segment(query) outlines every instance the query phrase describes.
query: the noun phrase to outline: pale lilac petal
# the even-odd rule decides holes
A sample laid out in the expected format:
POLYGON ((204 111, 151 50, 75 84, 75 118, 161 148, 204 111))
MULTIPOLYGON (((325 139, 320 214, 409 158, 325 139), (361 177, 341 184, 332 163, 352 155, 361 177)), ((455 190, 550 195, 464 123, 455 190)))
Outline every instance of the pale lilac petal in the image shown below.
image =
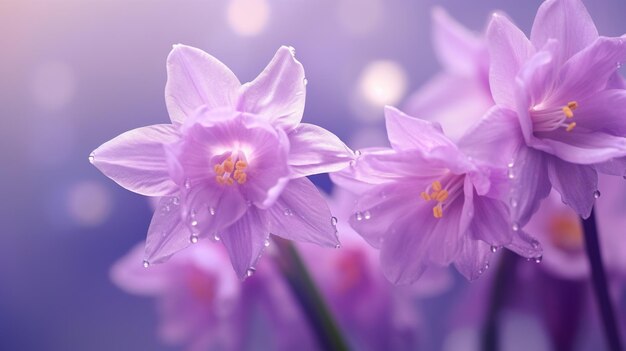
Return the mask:
MULTIPOLYGON (((461 241, 459 253, 454 263, 456 268, 464 277, 470 281, 475 280, 481 276, 489 266, 489 262, 491 258, 492 254, 490 249, 490 245, 478 240, 468 239, 462 239, 461 241)), ((475 236, 471 231, 467 233, 468 238, 475 236)))
POLYGON ((605 174, 623 177, 626 176, 626 157, 622 157, 620 158, 615 158, 605 162, 594 165, 597 171, 605 174))
POLYGON ((439 60, 448 71, 468 76, 476 74, 478 69, 477 64, 484 63, 486 66, 487 62, 480 62, 481 59, 487 56, 486 47, 482 39, 475 33, 464 27, 450 16, 442 7, 435 7, 431 14, 433 25, 433 44, 435 52, 439 60))
POLYGON ((518 151, 508 170, 508 177, 511 184, 511 192, 508 200, 511 205, 511 216, 516 226, 523 227, 539 207, 540 201, 547 197, 551 189, 551 185, 548 178, 547 167, 544 154, 542 152, 523 146, 518 151))
POLYGON ((548 40, 555 39, 560 43, 559 56, 554 58, 560 65, 572 56, 586 47, 598 38, 598 33, 593 21, 581 0, 549 0, 542 3, 537 12, 530 36, 532 42, 535 47, 540 48, 544 46, 548 40))
POLYGON ((614 38, 600 37, 590 45, 570 58, 563 66, 560 72, 560 77, 561 83, 558 90, 550 100, 555 103, 564 105, 571 101, 580 101, 605 88, 609 79, 614 75, 618 68, 618 64, 622 63, 626 61, 626 40, 621 38, 614 38))
POLYGON ((336 136, 332 133, 323 128, 311 124, 301 123, 297 128, 291 131, 288 135, 290 146, 288 162, 291 167, 293 175, 299 177, 322 173, 336 172, 346 167, 355 157, 354 153, 336 136))
POLYGON ((133 247, 125 256, 120 259, 111 267, 110 274, 111 280, 119 287, 125 291, 132 294, 149 295, 157 295, 166 291, 171 287, 172 282, 171 275, 173 272, 169 265, 156 265, 149 267, 148 271, 143 264, 145 247, 145 243, 141 242, 133 247))
POLYGON ((163 144, 171 143, 179 138, 176 126, 167 124, 138 128, 124 133, 100 146, 90 156, 90 160, 99 170, 124 188, 143 195, 152 196, 163 196, 176 192, 176 186, 170 178, 166 159, 163 144))
POLYGON ((513 111, 497 107, 492 107, 481 120, 470 129, 467 132, 458 142, 459 148, 467 155, 478 161, 500 167, 504 167, 513 159, 513 155, 523 142, 523 138, 517 116, 513 111))
POLYGON ((273 234, 290 240, 314 243, 319 245, 333 248, 339 245, 335 226, 332 222, 332 216, 326 201, 312 182, 306 178, 298 178, 290 181, 275 204, 267 210, 266 216, 269 230, 273 234))
POLYGON ((199 49, 183 45, 175 45, 167 60, 167 81, 165 89, 165 98, 168 111, 172 122, 182 124, 187 116, 191 116, 198 107, 205 105, 210 109, 218 107, 233 107, 237 97, 237 91, 240 87, 240 83, 237 78, 228 67, 212 56, 199 49))
MULTIPOLYGON (((626 156, 626 138, 600 132, 593 132, 585 130, 581 128, 574 128, 573 132, 567 132, 563 129, 551 132, 541 139, 541 145, 537 144, 532 146, 558 157, 568 162, 583 164, 589 164, 605 162, 613 158, 626 156)), ((541 136, 545 133, 537 133, 541 136)))
POLYGON ((283 46, 276 53, 272 60, 260 75, 253 81, 243 85, 240 90, 240 97, 237 104, 238 110, 259 115, 273 125, 279 126, 288 132, 297 126, 303 115, 306 93, 304 69, 301 63, 297 61, 292 53, 293 49, 283 46))
POLYGON ((166 260, 172 255, 190 245, 190 236, 191 232, 189 228, 182 220, 182 211, 179 198, 175 196, 162 198, 154 213, 148 231, 145 248, 145 261, 150 264, 162 262, 166 260))
POLYGON ((593 131, 601 131, 609 134, 618 135, 626 135, 626 90, 620 89, 604 90, 584 100, 580 101, 578 107, 575 111, 575 116, 576 126, 593 131))
POLYGON ((440 123, 445 134, 452 140, 458 140, 475 122, 479 120, 494 103, 487 82, 483 83, 474 77, 464 77, 447 73, 441 73, 429 81, 409 98, 404 108, 409 115, 418 116, 426 120, 440 123))
POLYGON ((589 217, 595 200, 594 193, 597 189, 598 178, 596 170, 591 166, 584 166, 571 163, 552 157, 548 163, 548 172, 550 180, 554 188, 561 194, 561 198, 564 203, 569 206, 581 216, 585 218, 589 217))
POLYGON ((626 89, 626 79, 624 79, 620 74, 618 70, 616 73, 612 75, 607 84, 607 89, 626 89))
POLYGON ((389 140, 393 148, 397 150, 408 149, 418 149, 427 152, 439 147, 445 147, 455 149, 457 148, 450 139, 444 135, 440 125, 435 123, 409 116, 395 108, 390 106, 385 106, 385 114, 386 126, 389 140))
POLYGON ((269 232, 263 212, 252 207, 245 215, 232 225, 220 235, 220 239, 226 248, 230 257, 232 265, 238 277, 244 279, 255 270, 256 264, 265 246, 265 242, 269 237, 269 232))
POLYGON ((490 84, 493 97, 496 103, 501 106, 513 109, 515 106, 515 78, 523 65, 534 53, 534 49, 531 44, 522 31, 518 28, 507 18, 500 14, 494 14, 489 24, 487 31, 487 43, 489 50, 491 63, 490 72, 490 84))
POLYGON ((474 239, 481 240, 493 246, 499 247, 509 244, 512 240, 512 228, 508 219, 510 218, 508 208, 502 201, 482 196, 474 196, 473 205, 475 215, 471 223, 471 231, 474 239))
POLYGON ((530 259, 539 259, 543 254, 543 249, 540 243, 535 238, 531 236, 523 230, 519 230, 514 233, 512 238, 512 242, 505 247, 523 257, 530 259))

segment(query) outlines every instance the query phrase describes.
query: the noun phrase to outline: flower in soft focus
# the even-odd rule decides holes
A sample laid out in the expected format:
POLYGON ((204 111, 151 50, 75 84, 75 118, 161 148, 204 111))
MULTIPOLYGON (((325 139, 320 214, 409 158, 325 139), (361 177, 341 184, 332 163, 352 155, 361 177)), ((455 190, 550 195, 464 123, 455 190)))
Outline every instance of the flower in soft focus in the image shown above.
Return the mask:
POLYGON ((168 344, 185 346, 188 350, 205 350, 209 349, 236 350, 258 349, 261 344, 268 349, 285 350, 301 349, 314 351, 317 347, 309 327, 287 286, 271 265, 264 266, 257 274, 242 285, 233 271, 221 269, 228 264, 228 256, 222 247, 203 242, 175 255, 167 264, 157 265, 145 270, 138 262, 143 255, 143 245, 138 245, 112 267, 111 277, 115 284, 128 293, 155 298, 159 315, 159 338, 168 344), (290 328, 286 334, 283 328, 290 328))
POLYGON ((383 272, 393 283, 408 283, 416 281, 426 269, 435 266, 445 266, 453 263, 466 278, 475 279, 489 267, 489 255, 498 248, 505 246, 526 257, 540 257, 541 251, 540 244, 517 227, 510 226, 507 206, 499 200, 501 189, 499 185, 506 182, 503 171, 477 161, 471 155, 479 155, 498 145, 482 142, 482 129, 471 131, 457 145, 444 135, 439 125, 411 117, 390 106, 385 111, 387 132, 392 149, 365 149, 353 166, 332 175, 335 182, 360 195, 356 205, 356 213, 350 218, 350 224, 368 243, 381 250, 380 256, 383 272))
POLYGON ((381 272, 378 262, 378 252, 364 241, 348 224, 348 219, 352 214, 350 206, 354 203, 356 196, 337 188, 329 201, 329 205, 339 220, 337 228, 342 240, 342 250, 331 251, 305 244, 298 247, 324 297, 353 349, 358 350, 414 350, 421 342, 423 337, 422 322, 416 303, 418 297, 429 297, 447 290, 452 284, 452 277, 448 270, 428 270, 417 285, 408 287, 392 286, 381 272))
POLYGON ((525 224, 536 209, 541 199, 545 198, 553 186, 561 195, 563 201, 583 217, 588 217, 597 194, 597 170, 622 175, 626 169, 626 162, 612 159, 626 156, 626 90, 618 88, 623 83, 616 70, 626 59, 626 43, 623 37, 599 37, 594 24, 580 0, 548 0, 541 5, 536 16, 529 39, 509 20, 501 14, 494 14, 487 31, 487 41, 491 58, 490 83, 493 97, 499 109, 491 115, 491 124, 509 125, 504 128, 520 128, 521 147, 512 154, 510 175, 513 185, 511 199, 516 205, 512 215, 520 225, 525 224))
POLYGON ((437 7, 432 11, 433 33, 432 38, 434 49, 443 70, 430 80, 407 100, 404 109, 408 114, 418 116, 424 119, 440 123, 447 136, 454 140, 458 140, 470 126, 477 122, 494 103, 491 94, 489 83, 489 55, 484 37, 465 28, 453 19, 441 8, 437 7))
POLYGON ((267 242, 270 233, 289 239, 316 243, 325 246, 336 247, 338 243, 330 212, 324 200, 307 175, 340 170, 352 159, 353 154, 335 135, 317 126, 300 122, 304 110, 306 81, 302 65, 295 59, 293 48, 281 47, 264 71, 253 81, 242 85, 231 71, 215 58, 198 49, 176 44, 167 60, 166 104, 172 123, 149 126, 129 131, 102 145, 90 155, 90 161, 106 175, 127 189, 145 195, 162 197, 148 230, 145 264, 160 262, 199 239, 208 238, 221 241, 228 251, 233 266, 239 277, 250 275, 267 242))

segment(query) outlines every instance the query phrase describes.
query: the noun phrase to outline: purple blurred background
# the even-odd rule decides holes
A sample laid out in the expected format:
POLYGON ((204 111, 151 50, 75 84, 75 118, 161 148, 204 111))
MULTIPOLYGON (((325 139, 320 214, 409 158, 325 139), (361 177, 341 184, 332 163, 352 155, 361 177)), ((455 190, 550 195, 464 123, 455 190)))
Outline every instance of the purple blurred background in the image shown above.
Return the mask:
MULTIPOLYGON (((168 121, 163 94, 166 76, 165 59, 173 43, 183 43, 201 48, 227 64, 243 82, 254 79, 280 45, 293 45, 305 68, 309 82, 305 120, 331 130, 356 148, 380 143, 385 139, 381 105, 402 103, 406 97, 440 69, 430 43, 430 11, 436 4, 445 7, 453 17, 473 30, 482 30, 491 11, 502 9, 527 33, 540 1, 394 0, 297 0, 161 1, 1 0, 0 5, 0 77, 0 105, 4 124, 0 131, 2 233, 0 237, 0 350, 167 350, 155 337, 156 315, 152 301, 125 294, 109 281, 109 267, 144 237, 152 214, 147 199, 126 191, 99 173, 86 159, 92 149, 126 130, 168 121)), ((626 32, 626 3, 622 0, 589 0, 585 2, 603 35, 620 35, 626 32)), ((428 348, 449 350, 453 342, 445 339, 446 318, 457 291, 431 299, 423 317, 431 335, 428 348)), ((332 188, 326 175, 312 178, 322 189, 332 188)), ((458 280, 456 288, 465 289, 470 283, 458 280)))

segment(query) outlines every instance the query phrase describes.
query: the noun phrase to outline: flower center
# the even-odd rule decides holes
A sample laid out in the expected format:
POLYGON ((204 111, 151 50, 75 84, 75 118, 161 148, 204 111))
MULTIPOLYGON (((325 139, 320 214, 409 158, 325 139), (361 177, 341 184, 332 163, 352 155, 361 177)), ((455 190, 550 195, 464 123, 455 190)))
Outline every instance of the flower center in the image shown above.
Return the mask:
POLYGON ((420 195, 426 202, 434 201, 437 203, 433 208, 433 216, 438 219, 443 217, 443 211, 446 204, 453 200, 456 196, 451 196, 452 193, 456 194, 458 189, 462 187, 462 182, 458 181, 459 177, 456 177, 449 181, 448 181, 446 186, 442 186, 442 183, 438 180, 435 181, 423 191, 420 195))
POLYGON ((535 110, 534 108, 530 111, 533 123, 533 130, 539 132, 553 131, 559 128, 565 128, 566 132, 571 132, 576 126, 576 122, 571 121, 574 117, 574 110, 578 108, 578 103, 576 101, 572 101, 562 107, 543 110, 535 110))
POLYGON ((235 181, 239 184, 244 184, 247 180, 247 175, 245 171, 248 166, 247 162, 245 161, 245 157, 241 155, 234 159, 233 159, 232 155, 229 156, 223 161, 214 165, 214 169, 216 176, 215 178, 218 184, 223 185, 229 186, 233 185, 235 181))

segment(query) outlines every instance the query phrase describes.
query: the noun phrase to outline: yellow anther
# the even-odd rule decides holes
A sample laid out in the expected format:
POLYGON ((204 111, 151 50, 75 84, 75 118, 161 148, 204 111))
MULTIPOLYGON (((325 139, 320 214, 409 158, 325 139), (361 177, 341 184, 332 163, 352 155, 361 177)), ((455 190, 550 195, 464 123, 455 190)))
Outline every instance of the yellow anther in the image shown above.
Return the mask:
POLYGON ((443 214, 442 206, 438 205, 434 207, 433 208, 433 216, 436 218, 442 218, 443 214))
POLYGON ((234 165, 231 158, 229 157, 222 163, 224 170, 229 173, 233 172, 234 168, 234 165))
POLYGON ((222 176, 225 172, 223 165, 217 164, 214 166, 214 170, 215 172, 218 176, 222 176))
POLYGON ((217 183, 221 185, 223 185, 225 181, 223 177, 219 176, 216 176, 215 178, 217 183))
POLYGON ((231 185, 235 182, 234 181, 232 178, 226 178, 225 181, 226 185, 230 186, 231 185))
POLYGON ((235 167, 236 170, 242 170, 246 168, 247 167, 247 163, 243 161, 240 160, 236 162, 235 167))
POLYGON ((234 178, 237 180, 238 184, 243 184, 245 183, 247 179, 247 175, 244 173, 240 173, 239 175, 234 178))
POLYGON ((443 202, 444 201, 448 198, 449 194, 447 190, 443 189, 440 191, 439 191, 434 199, 439 202, 443 202))
POLYGON ((571 124, 570 122, 566 128, 566 131, 569 132, 571 132, 576 126, 576 122, 572 122, 571 124))
POLYGON ((430 195, 428 193, 424 192, 423 192, 420 194, 422 198, 426 201, 430 201, 431 199, 430 195))
POLYGON ((572 110, 574 110, 578 107, 578 103, 576 101, 572 101, 568 103, 567 106, 568 107, 572 110))
POLYGON ((571 108, 567 106, 566 106, 562 108, 563 112, 567 118, 573 118, 574 116, 573 112, 571 108))
POLYGON ((439 191, 443 188, 442 187, 441 183, 437 180, 432 183, 432 190, 433 188, 434 192, 437 192, 439 191))

